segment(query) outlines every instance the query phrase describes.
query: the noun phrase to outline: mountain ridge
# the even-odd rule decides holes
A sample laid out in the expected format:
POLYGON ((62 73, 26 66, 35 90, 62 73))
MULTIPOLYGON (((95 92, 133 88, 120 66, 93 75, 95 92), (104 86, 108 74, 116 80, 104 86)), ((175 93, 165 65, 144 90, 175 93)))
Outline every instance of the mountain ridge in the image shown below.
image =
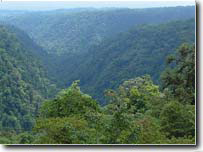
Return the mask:
POLYGON ((9 17, 3 20, 5 22, 14 25, 23 30, 40 46, 44 48, 48 53, 61 54, 63 55, 67 53, 84 52, 86 51, 95 44, 99 44, 104 39, 111 37, 111 35, 117 34, 120 32, 124 32, 136 25, 143 24, 156 23, 160 23, 173 20, 183 19, 187 19, 195 15, 195 6, 188 6, 186 7, 177 7, 157 8, 135 9, 119 9, 104 11, 100 10, 92 11, 85 11, 73 13, 67 12, 63 12, 52 11, 48 13, 39 13, 41 12, 29 13, 24 15, 9 17))

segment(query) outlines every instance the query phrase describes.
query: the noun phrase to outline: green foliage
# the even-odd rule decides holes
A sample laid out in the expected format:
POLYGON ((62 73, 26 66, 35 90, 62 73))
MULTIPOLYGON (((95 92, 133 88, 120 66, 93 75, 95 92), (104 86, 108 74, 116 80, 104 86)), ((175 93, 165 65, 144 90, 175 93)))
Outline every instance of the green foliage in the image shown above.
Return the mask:
POLYGON ((12 144, 19 143, 17 139, 16 133, 13 131, 1 131, 0 134, 0 143, 3 144, 12 144))
POLYGON ((175 144, 179 143, 184 144, 195 144, 195 106, 188 104, 184 105, 177 101, 173 101, 174 99, 172 96, 168 97, 165 91, 164 93, 159 92, 158 86, 154 85, 152 81, 148 75, 140 77, 126 81, 121 85, 117 91, 109 90, 106 91, 106 95, 109 96, 110 103, 105 107, 105 111, 108 115, 112 115, 111 118, 110 124, 105 132, 108 132, 107 141, 104 143, 123 143, 146 144, 175 144))
POLYGON ((183 139, 185 143, 190 142, 194 143, 195 133, 195 49, 194 45, 182 44, 177 51, 176 56, 170 56, 167 61, 171 67, 165 70, 162 75, 162 83, 165 93, 165 97, 169 102, 165 104, 161 112, 160 117, 161 125, 163 130, 166 134, 172 141, 174 137, 175 138, 174 142, 179 141, 183 139))
POLYGON ((34 140, 34 136, 31 134, 27 132, 24 132, 22 133, 17 136, 18 140, 18 143, 21 144, 32 144, 34 140))
POLYGON ((31 130, 34 124, 34 116, 37 114, 39 106, 44 99, 51 96, 49 92, 50 81, 46 78, 46 74, 39 61, 32 55, 31 51, 26 49, 21 43, 21 42, 17 37, 15 32, 12 32, 11 27, 8 28, 0 25, 0 113, 2 114, 0 117, 0 130, 7 131, 15 130, 19 132, 27 130, 31 130))
MULTIPOLYGON (((134 78, 136 79, 132 79, 122 82, 124 83, 120 85, 118 90, 116 91, 118 92, 114 92, 113 97, 116 101, 122 102, 126 103, 129 110, 131 108, 134 109, 134 112, 145 112, 150 106, 152 104, 151 101, 153 98, 157 98, 161 96, 161 94, 159 91, 159 90, 158 86, 154 85, 149 75, 145 75, 145 76, 134 78)), ((109 94, 107 91, 107 95, 112 96, 112 94, 109 94)))
MULTIPOLYGON (((137 138, 137 127, 134 120, 134 115, 128 113, 128 109, 126 103, 119 101, 115 101, 117 102, 113 104, 111 108, 114 108, 114 110, 110 112, 112 112, 112 115, 111 113, 107 113, 107 117, 108 115, 110 117, 110 121, 107 123, 109 124, 104 127, 105 140, 103 140, 103 143, 112 144, 119 144, 124 143, 128 144, 131 143, 135 143, 135 142, 137 138)), ((109 104, 108 106, 107 108, 109 108, 109 104)), ((108 109, 106 110, 109 111, 108 109)))
MULTIPOLYGON (((195 6, 190 6, 186 7, 156 8, 152 9, 112 9, 108 10, 98 9, 72 10, 27 13, 18 12, 22 15, 14 14, 10 15, 2 19, 5 23, 14 25, 28 33, 37 44, 43 47, 43 51, 37 51, 48 71, 50 76, 56 83, 59 87, 64 88, 76 79, 81 80, 81 89, 95 98, 103 105, 107 104, 103 97, 103 91, 109 88, 116 89, 122 82, 131 78, 141 76, 145 74, 150 74, 153 80, 157 85, 159 82, 159 75, 165 68, 164 64, 165 58, 168 54, 172 53, 182 42, 195 43, 195 20, 187 20, 195 17, 195 6)), ((29 39, 23 39, 24 44, 30 44, 29 39)))
POLYGON ((95 128, 99 126, 96 124, 94 125, 96 117, 99 112, 99 105, 89 96, 81 92, 78 83, 80 81, 74 81, 69 88, 58 93, 55 99, 46 102, 42 104, 40 116, 37 120, 36 125, 34 129, 39 135, 38 139, 34 142, 38 143, 61 144, 77 144, 94 143, 96 139, 92 136, 96 134, 95 128))
POLYGON ((189 136, 190 137, 186 136, 183 136, 185 137, 181 137, 177 138, 173 137, 169 140, 164 141, 165 144, 174 144, 172 145, 177 144, 195 144, 195 137, 189 136))
POLYGON ((138 138, 136 142, 138 144, 163 144, 163 140, 164 142, 166 139, 165 135, 161 131, 161 127, 159 122, 158 119, 155 118, 151 116, 146 115, 141 119, 136 122, 139 128, 139 132, 138 138))
POLYGON ((176 99, 177 97, 178 99, 181 103, 188 103, 195 104, 195 46, 193 45, 191 46, 187 44, 182 44, 178 49, 176 54, 172 59, 171 56, 168 60, 168 62, 171 66, 172 63, 174 65, 170 68, 169 68, 162 74, 163 88, 168 88, 176 99))
POLYGON ((176 101, 171 101, 171 102, 165 105, 160 115, 160 119, 162 128, 168 137, 173 137, 171 136, 178 137, 190 136, 194 137, 195 133, 195 107, 192 105, 183 105, 180 103, 176 101))
POLYGON ((61 118, 50 118, 39 120, 38 119, 37 124, 35 128, 33 129, 35 130, 39 133, 38 138, 35 142, 35 143, 46 144, 86 144, 90 142, 91 140, 91 135, 90 133, 92 132, 91 128, 88 128, 88 124, 85 120, 78 117, 65 117, 61 118))
POLYGON ((82 93, 79 88, 77 83, 79 82, 75 81, 71 86, 71 87, 66 90, 62 90, 61 93, 60 91, 56 98, 50 101, 45 102, 42 106, 41 115, 44 117, 67 117, 75 114, 79 114, 84 115, 87 111, 92 112, 98 111, 99 108, 97 103, 91 97, 87 95, 82 93))
POLYGON ((162 24, 154 25, 148 25, 136 26, 130 30, 124 33, 119 34, 104 40, 99 44, 89 48, 87 53, 83 54, 82 53, 74 55, 65 55, 59 59, 58 58, 59 62, 51 57, 51 61, 55 60, 57 67, 49 70, 56 79, 60 86, 64 86, 66 84, 63 82, 71 82, 76 79, 80 79, 81 83, 81 89, 85 92, 91 95, 98 100, 99 100, 102 105, 108 103, 104 100, 103 95, 104 90, 109 89, 115 89, 124 81, 129 79, 147 74, 151 76, 153 81, 157 84, 160 84, 159 78, 161 73, 165 68, 165 60, 169 54, 173 54, 178 46, 186 42, 191 44, 195 42, 195 21, 196 20, 192 19, 184 21, 176 21, 162 24), (58 69, 54 72, 52 69, 58 69))
POLYGON ((0 19, 24 29, 25 33, 13 26, 0 26, 0 143, 7 144, 131 144, 195 144, 195 47, 189 45, 195 42, 195 28, 194 19, 182 21, 165 22, 177 19, 185 19, 194 15, 194 7, 179 7, 177 8, 161 8, 137 10, 125 9, 95 10, 83 9, 68 12, 64 11, 36 12, 21 15, 11 14, 4 19, 0 13, 0 19), (177 54, 169 56, 167 61, 168 67, 162 75, 162 91, 158 87, 160 74, 165 68, 165 58, 179 46, 177 54), (64 87, 64 82, 73 83, 68 89, 63 89, 53 98, 56 92, 56 87, 49 79, 54 80, 56 85, 64 87), (90 93, 101 103, 106 105, 102 107, 90 96, 85 93, 90 93), (25 32, 27 32, 43 49, 33 42, 25 32), (81 91, 79 85, 79 81, 73 81, 80 78, 81 91), (103 92, 106 88, 105 94, 106 100, 104 100, 103 92), (156 25, 149 25, 149 23, 156 23, 156 25), (45 74, 47 69, 50 75, 45 74))
POLYGON ((139 77, 123 82, 123 84, 119 86, 119 88, 116 92, 111 90, 106 91, 106 95, 110 97, 111 103, 106 106, 105 110, 108 115, 112 115, 110 126, 105 132, 108 132, 107 140, 106 143, 111 143, 115 144, 122 143, 133 143, 135 144, 140 143, 144 144, 155 143, 161 143, 161 141, 164 137, 160 130, 160 123, 156 124, 156 118, 150 117, 145 117, 145 116, 149 110, 151 103, 151 98, 159 98, 160 94, 158 86, 154 85, 149 75, 145 75, 147 76, 139 77))

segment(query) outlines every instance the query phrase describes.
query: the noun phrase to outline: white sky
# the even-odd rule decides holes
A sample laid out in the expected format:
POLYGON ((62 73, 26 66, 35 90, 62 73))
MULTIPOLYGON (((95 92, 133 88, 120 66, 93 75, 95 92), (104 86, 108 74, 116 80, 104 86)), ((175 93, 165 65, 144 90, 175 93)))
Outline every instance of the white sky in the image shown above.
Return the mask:
POLYGON ((138 8, 144 8, 159 7, 178 6, 182 6, 195 5, 195 1, 99 1, 57 1, 59 2, 53 1, 23 1, 25 2, 21 1, 7 1, 3 0, 3 2, 0 2, 0 10, 4 9, 5 10, 45 10, 62 9, 84 7, 93 7, 97 8, 108 7, 119 7, 138 8))

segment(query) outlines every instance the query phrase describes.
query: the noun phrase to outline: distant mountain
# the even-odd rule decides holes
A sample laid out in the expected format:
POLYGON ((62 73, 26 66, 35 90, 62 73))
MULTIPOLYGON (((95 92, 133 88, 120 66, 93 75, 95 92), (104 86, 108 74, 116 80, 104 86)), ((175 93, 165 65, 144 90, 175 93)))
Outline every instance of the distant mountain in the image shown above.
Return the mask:
POLYGON ((29 130, 33 127, 35 115, 38 113, 38 108, 43 100, 51 96, 56 90, 54 86, 47 77, 46 71, 43 67, 41 63, 37 58, 32 52, 37 52, 36 48, 31 46, 35 46, 31 41, 27 43, 29 40, 27 35, 21 31, 11 26, 4 26, 0 25, 0 91, 0 127, 0 131, 17 130, 15 131, 29 130), (26 42, 26 47, 24 46, 26 42))
POLYGON ((127 31, 131 28, 137 25, 144 24, 159 24, 167 21, 188 19, 195 16, 195 6, 188 6, 186 7, 174 7, 158 8, 136 9, 95 9, 91 8, 85 9, 73 9, 63 10, 31 12, 26 13, 14 14, 14 13, 9 16, 4 17, 0 14, 0 21, 8 23, 16 26, 28 33, 31 37, 36 43, 44 48, 47 52, 57 54, 75 53, 82 52, 87 52, 88 49, 94 45, 101 43, 104 39, 109 38, 118 33, 127 31))
POLYGON ((71 56, 63 57, 58 64, 55 72, 55 76, 60 84, 64 83, 64 85, 78 79, 81 80, 82 89, 88 93, 89 93, 98 99, 101 99, 104 90, 108 88, 115 88, 125 80, 146 74, 150 74, 155 82, 159 84, 159 78, 160 74, 165 67, 165 61, 166 57, 170 54, 175 53, 177 47, 183 43, 195 43, 195 19, 191 19, 184 21, 175 21, 162 24, 158 25, 141 25, 131 29, 127 32, 116 35, 112 39, 107 39, 100 44, 92 47, 86 54, 82 54, 77 56, 71 56))

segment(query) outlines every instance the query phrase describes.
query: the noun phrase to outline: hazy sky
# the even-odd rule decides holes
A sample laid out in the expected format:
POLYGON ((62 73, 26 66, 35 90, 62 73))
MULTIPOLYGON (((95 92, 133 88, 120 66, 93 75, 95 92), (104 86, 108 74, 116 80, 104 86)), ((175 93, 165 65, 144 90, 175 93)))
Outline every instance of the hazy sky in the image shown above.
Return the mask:
POLYGON ((3 2, 0 2, 0 10, 4 9, 11 10, 43 10, 62 9, 72 8, 85 7, 93 7, 97 8, 106 7, 119 7, 138 8, 142 8, 157 7, 176 6, 182 6, 195 5, 195 2, 193 1, 173 1, 175 2, 169 1, 153 1, 155 2, 150 1, 146 2, 142 1, 123 1, 117 2, 119 1, 110 1, 96 2, 90 1, 82 2, 47 2, 22 2, 6 2, 3 0, 3 2))

